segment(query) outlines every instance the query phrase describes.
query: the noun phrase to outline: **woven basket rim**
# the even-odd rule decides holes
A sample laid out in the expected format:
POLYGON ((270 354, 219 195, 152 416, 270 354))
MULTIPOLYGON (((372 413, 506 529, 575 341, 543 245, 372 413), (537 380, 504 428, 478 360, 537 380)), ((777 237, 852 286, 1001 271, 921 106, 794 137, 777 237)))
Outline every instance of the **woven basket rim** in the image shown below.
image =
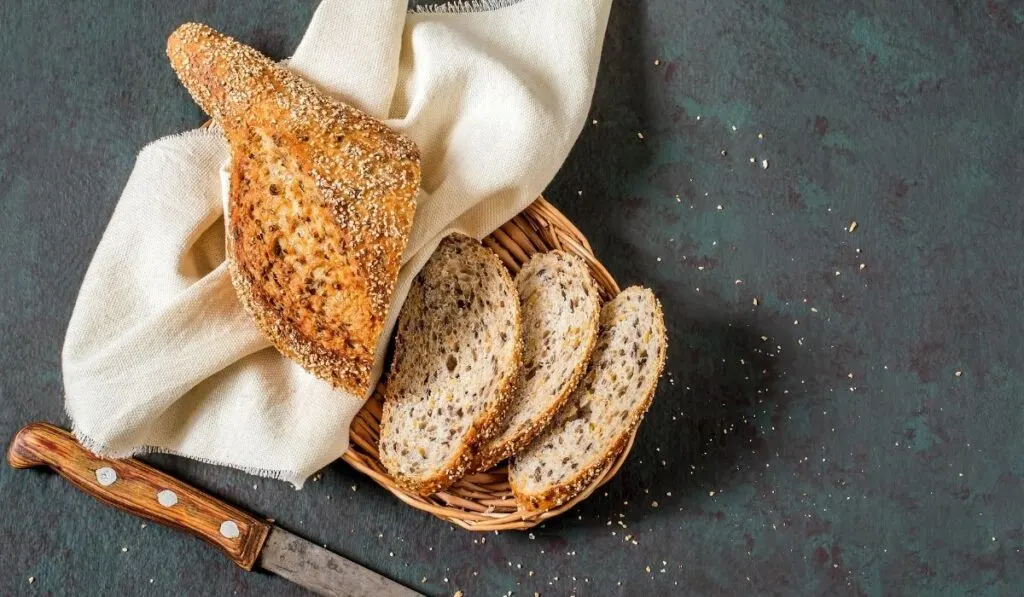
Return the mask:
MULTIPOLYGON (((519 509, 508 484, 507 471, 504 466, 465 477, 446 490, 429 496, 421 496, 402 489, 388 475, 380 461, 377 449, 383 384, 379 382, 373 395, 358 412, 350 428, 350 446, 341 459, 383 487, 404 503, 468 530, 477 531, 525 530, 568 511, 588 497, 617 473, 627 458, 638 431, 634 429, 625 447, 611 463, 575 498, 554 509, 539 513, 519 509)), ((483 240, 484 244, 495 252, 513 274, 533 253, 554 250, 561 250, 576 254, 585 260, 598 286, 602 299, 606 301, 620 292, 619 286, 607 270, 597 259, 586 237, 557 209, 542 196, 483 240)))

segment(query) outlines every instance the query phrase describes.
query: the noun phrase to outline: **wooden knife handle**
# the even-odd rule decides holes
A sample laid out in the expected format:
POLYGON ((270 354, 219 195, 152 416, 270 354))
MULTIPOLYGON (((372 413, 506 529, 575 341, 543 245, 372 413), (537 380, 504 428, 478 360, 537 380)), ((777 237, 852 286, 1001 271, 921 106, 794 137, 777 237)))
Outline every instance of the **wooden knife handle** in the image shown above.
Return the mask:
POLYGON ((106 504, 154 522, 190 532, 223 551, 230 559, 245 570, 251 570, 269 533, 271 525, 192 487, 135 459, 113 460, 97 457, 80 445, 70 433, 48 423, 30 423, 17 433, 9 448, 8 461, 16 469, 47 465, 88 494, 106 504))

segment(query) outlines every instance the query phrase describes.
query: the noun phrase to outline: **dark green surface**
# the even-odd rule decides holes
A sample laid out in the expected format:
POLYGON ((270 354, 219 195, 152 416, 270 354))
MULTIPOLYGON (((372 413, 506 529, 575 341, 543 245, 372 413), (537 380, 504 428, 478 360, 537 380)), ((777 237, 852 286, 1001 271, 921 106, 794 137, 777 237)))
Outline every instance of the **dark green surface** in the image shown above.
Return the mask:
MULTIPOLYGON (((1024 406, 1021 356, 1024 229, 1024 4, 998 1, 892 2, 737 1, 687 2, 620 2, 613 8, 593 117, 548 196, 588 234, 597 253, 621 282, 651 284, 663 299, 670 332, 669 364, 651 414, 622 473, 584 505, 533 534, 472 535, 409 509, 340 462, 304 490, 166 456, 150 459, 168 471, 429 594, 603 595, 682 594, 1015 596, 1024 593, 1024 406)), ((294 48, 314 7, 310 2, 10 2, 0 5, 0 439, 35 418, 63 422, 59 351, 80 281, 140 148, 154 138, 196 126, 203 117, 175 80, 163 57, 163 38, 184 20, 203 20, 282 58, 294 48)), ((284 580, 240 571, 198 541, 103 508, 52 474, 9 470, 0 467, 0 594, 298 595, 284 580)))

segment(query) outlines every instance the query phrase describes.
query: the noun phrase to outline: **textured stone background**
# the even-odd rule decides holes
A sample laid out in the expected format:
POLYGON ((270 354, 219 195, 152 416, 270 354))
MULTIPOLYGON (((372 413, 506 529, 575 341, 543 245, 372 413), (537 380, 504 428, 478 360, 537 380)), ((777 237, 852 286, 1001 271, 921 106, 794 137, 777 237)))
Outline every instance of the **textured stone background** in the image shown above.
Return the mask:
MULTIPOLYGON (((995 0, 813 2, 792 0, 622 1, 613 8, 592 118, 548 195, 592 240, 595 250, 621 282, 651 284, 663 299, 672 339, 666 376, 628 464, 601 494, 533 534, 473 535, 409 509, 340 462, 304 490, 170 457, 152 457, 160 467, 428 594, 607 595, 680 594, 1017 596, 1024 593, 1024 406, 1024 366, 1021 359, 1024 228, 1024 3, 995 0)), ((20 425, 39 418, 63 423, 59 353, 78 286, 140 147, 154 138, 196 126, 203 117, 176 81, 163 56, 164 37, 181 21, 203 20, 282 58, 295 47, 315 5, 311 2, 237 1, 38 2, 7 0, 0 7, 0 433, 5 443, 20 425)), ((13 470, 0 466, 0 594, 252 595, 300 593, 279 578, 241 572, 201 542, 102 507, 51 473, 13 470)))

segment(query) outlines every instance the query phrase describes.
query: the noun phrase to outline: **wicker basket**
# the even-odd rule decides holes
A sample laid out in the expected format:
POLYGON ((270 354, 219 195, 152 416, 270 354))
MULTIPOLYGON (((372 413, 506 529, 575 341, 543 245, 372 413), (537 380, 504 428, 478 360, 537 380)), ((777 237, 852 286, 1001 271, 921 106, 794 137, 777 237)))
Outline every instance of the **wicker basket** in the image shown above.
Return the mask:
MULTIPOLYGON (((383 387, 379 384, 373 396, 355 417, 350 432, 350 447, 342 458, 409 505, 469 530, 482 531, 527 529, 569 510, 614 476, 627 457, 635 437, 635 431, 624 450, 594 481, 584 492, 559 508, 538 514, 519 510, 508 483, 507 470, 504 466, 465 477, 446 490, 426 497, 407 492, 394 483, 379 460, 378 445, 383 387)), ((579 255, 588 263, 605 301, 619 293, 619 286, 594 255, 587 240, 573 224, 553 206, 541 197, 485 239, 484 244, 495 251, 514 275, 533 253, 558 249, 579 255)))

